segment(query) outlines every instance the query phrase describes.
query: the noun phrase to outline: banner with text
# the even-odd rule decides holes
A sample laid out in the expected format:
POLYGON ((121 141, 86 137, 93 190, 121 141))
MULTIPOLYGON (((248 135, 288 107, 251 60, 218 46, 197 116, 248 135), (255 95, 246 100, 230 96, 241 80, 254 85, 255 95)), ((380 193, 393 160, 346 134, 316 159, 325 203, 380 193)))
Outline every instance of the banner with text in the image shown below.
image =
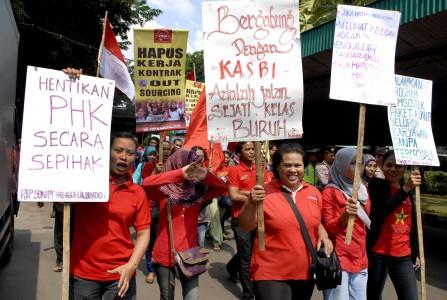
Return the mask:
POLYGON ((432 132, 431 123, 432 81, 417 78, 395 75, 397 105, 388 107, 388 117, 390 130, 397 163, 405 165, 420 165, 439 166, 439 160, 436 149, 432 132))
POLYGON ((296 138, 301 137, 303 132, 302 125, 303 86, 298 9, 298 1, 282 0, 278 1, 232 1, 202 2, 202 19, 207 100, 208 139, 215 142, 244 141, 257 141, 296 138))
POLYGON ((368 104, 385 105, 391 105, 396 103, 394 88, 394 70, 395 52, 400 16, 400 12, 375 9, 365 7, 338 5, 335 26, 332 62, 330 93, 330 98, 368 104))
POLYGON ((20 159, 18 199, 21 201, 76 202, 108 202, 109 188, 109 170, 111 121, 115 81, 82 75, 79 79, 71 79, 61 71, 28 66, 27 72, 20 159))
POLYGON ((186 129, 184 113, 185 107, 185 75, 186 51, 188 35, 188 31, 182 30, 158 29, 134 29, 134 78, 136 93, 136 120, 137 126, 136 131, 141 132, 175 130, 186 129))
POLYGON ((205 84, 200 82, 188 80, 186 80, 186 86, 185 107, 185 116, 186 126, 189 126, 190 120, 191 115, 202 92, 205 86, 205 84))

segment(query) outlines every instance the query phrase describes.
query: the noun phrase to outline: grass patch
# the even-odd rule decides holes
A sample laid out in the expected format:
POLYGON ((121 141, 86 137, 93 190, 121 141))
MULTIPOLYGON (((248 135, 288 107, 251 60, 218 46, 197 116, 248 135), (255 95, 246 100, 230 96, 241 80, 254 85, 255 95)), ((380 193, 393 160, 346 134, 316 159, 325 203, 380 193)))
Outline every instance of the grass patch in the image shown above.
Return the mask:
POLYGON ((427 214, 439 216, 447 218, 447 196, 432 195, 424 194, 422 195, 421 196, 421 204, 422 212, 423 214, 427 214))

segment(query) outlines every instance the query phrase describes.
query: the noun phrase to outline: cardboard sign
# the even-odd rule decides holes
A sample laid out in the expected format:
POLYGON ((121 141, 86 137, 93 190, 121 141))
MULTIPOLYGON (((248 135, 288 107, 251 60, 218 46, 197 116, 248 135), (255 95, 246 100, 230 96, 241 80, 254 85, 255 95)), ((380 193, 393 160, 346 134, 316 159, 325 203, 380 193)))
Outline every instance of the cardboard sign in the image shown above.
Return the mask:
POLYGON ((281 0, 277 1, 234 1, 202 2, 202 10, 204 51, 207 105, 208 140, 215 142, 244 141, 256 141, 297 138, 303 134, 302 123, 303 87, 298 9, 298 1, 281 0))
POLYGON ((18 197, 20 201, 77 202, 108 202, 109 188, 110 131, 115 81, 82 75, 79 79, 70 79, 67 75, 60 71, 28 66, 27 74, 21 148, 18 197))
POLYGON ((188 36, 188 32, 183 30, 157 29, 134 29, 134 55, 135 59, 134 70, 134 77, 136 93, 136 114, 137 132, 176 130, 185 129, 185 119, 184 115, 185 105, 185 77, 186 49, 188 36))
POLYGON ((330 98, 368 104, 391 105, 397 103, 394 91, 394 70, 395 52, 400 16, 400 12, 374 9, 365 7, 338 5, 334 37, 330 91, 330 98))
POLYGON ((418 165, 439 166, 439 160, 436 149, 432 132, 431 123, 431 109, 432 81, 416 78, 397 75, 395 77, 397 105, 388 107, 388 117, 390 130, 397 163, 405 165, 418 165))
POLYGON ((186 80, 185 104, 185 116, 186 126, 189 126, 191 115, 202 92, 205 86, 205 84, 200 82, 188 80, 186 80))

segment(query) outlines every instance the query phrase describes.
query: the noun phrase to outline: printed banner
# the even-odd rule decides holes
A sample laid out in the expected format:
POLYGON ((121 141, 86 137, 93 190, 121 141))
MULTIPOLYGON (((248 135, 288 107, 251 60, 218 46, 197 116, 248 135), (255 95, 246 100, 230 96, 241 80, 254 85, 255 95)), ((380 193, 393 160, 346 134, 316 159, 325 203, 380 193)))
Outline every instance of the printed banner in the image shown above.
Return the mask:
POLYGON ((202 2, 202 15, 204 35, 204 50, 207 108, 208 139, 215 142, 246 141, 257 141, 295 138, 302 137, 302 122, 303 86, 298 9, 298 1, 282 0, 278 1, 234 1, 202 2))
POLYGON ((439 160, 436 149, 432 132, 431 123, 432 81, 410 77, 395 75, 397 105, 388 107, 388 117, 390 130, 397 163, 405 165, 420 165, 439 166, 439 160))
POLYGON ((134 29, 134 79, 136 92, 136 114, 137 132, 161 131, 185 129, 185 119, 184 115, 185 105, 185 74, 186 52, 188 32, 183 30, 155 29, 134 29))
POLYGON ((115 82, 111 80, 81 75, 80 79, 70 79, 67 75, 60 71, 28 66, 27 73, 22 134, 20 160, 18 197, 20 201, 75 202, 108 202, 109 190, 109 170, 111 121, 115 82))
POLYGON ((186 80, 186 86, 185 107, 185 116, 186 126, 189 126, 190 120, 191 115, 202 92, 205 86, 205 84, 200 82, 188 80, 186 80))
POLYGON ((396 103, 394 88, 394 70, 395 52, 400 16, 400 12, 374 9, 365 7, 338 5, 334 37, 330 91, 330 98, 368 104, 385 105, 392 105, 396 103))

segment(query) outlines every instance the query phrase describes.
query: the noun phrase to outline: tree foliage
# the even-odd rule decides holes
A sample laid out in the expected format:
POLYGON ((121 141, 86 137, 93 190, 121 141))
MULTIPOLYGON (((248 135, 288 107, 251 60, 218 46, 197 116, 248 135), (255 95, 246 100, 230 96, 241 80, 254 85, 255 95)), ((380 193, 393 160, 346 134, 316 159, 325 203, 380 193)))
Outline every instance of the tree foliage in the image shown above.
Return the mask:
POLYGON ((309 30, 313 28, 334 18, 336 14, 336 8, 338 4, 343 4, 359 6, 364 6, 375 1, 376 0, 301 0, 299 6, 300 24, 300 28, 302 32, 309 30))
POLYGON ((201 50, 191 53, 192 54, 187 53, 186 60, 186 73, 190 72, 195 68, 196 77, 196 81, 205 82, 204 65, 204 55, 203 50, 201 50))

